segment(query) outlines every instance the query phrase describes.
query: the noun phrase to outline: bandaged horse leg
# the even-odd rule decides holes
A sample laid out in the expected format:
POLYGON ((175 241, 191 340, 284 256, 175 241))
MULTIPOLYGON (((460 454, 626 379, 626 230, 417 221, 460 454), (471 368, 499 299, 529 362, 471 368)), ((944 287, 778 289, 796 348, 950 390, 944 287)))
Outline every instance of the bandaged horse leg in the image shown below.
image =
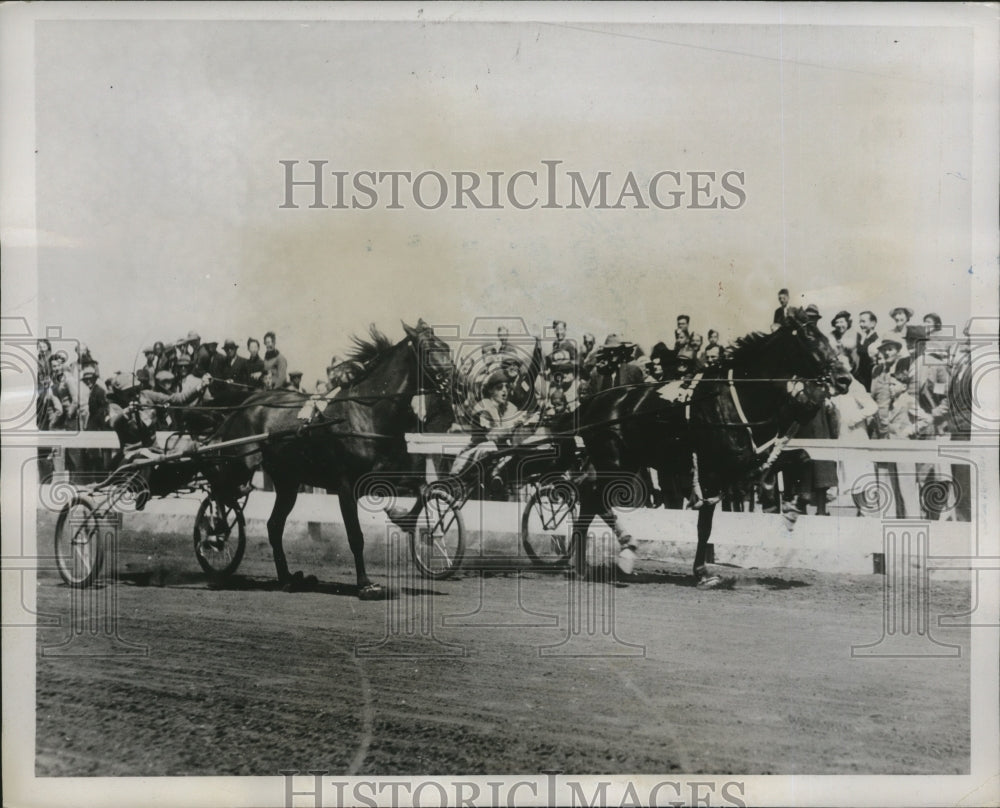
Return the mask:
POLYGON ((717 501, 705 500, 698 512, 698 518, 697 529, 698 541, 694 566, 694 573, 699 588, 713 588, 719 586, 722 582, 722 578, 714 574, 709 574, 706 563, 708 546, 708 541, 712 531, 712 525, 717 501))

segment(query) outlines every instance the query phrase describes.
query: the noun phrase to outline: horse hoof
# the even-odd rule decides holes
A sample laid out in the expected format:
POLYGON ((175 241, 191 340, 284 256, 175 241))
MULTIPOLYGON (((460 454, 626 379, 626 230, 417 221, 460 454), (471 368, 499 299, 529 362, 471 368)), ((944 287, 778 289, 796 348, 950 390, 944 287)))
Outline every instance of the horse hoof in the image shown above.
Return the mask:
POLYGON ((697 584, 697 588, 702 589, 713 589, 718 588, 722 585, 723 581, 722 577, 717 575, 710 575, 712 576, 707 576, 700 579, 697 584))
POLYGON ((314 575, 311 574, 304 577, 303 582, 303 586, 311 590, 315 589, 318 585, 318 578, 314 575))
POLYGON ((369 584, 360 588, 358 592, 358 596, 360 600, 377 600, 382 598, 384 593, 383 587, 377 584, 369 584))
POLYGON ((285 592, 292 592, 299 591, 303 588, 304 582, 304 574, 300 571, 297 572, 289 576, 284 582, 282 589, 285 592))
POLYGON ((626 547, 618 554, 617 565, 619 570, 626 575, 632 574, 637 557, 634 551, 630 547, 626 547))

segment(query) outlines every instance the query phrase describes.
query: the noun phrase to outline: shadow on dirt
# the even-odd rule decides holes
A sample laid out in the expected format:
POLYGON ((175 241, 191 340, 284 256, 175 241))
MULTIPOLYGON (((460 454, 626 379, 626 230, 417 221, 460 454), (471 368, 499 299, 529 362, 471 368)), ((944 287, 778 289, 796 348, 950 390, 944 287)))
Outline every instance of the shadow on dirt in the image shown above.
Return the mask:
MULTIPOLYGON (((283 584, 273 578, 235 575, 219 581, 209 581, 203 573, 193 572, 150 570, 135 571, 118 574, 118 581, 123 584, 140 587, 202 587, 215 591, 312 593, 355 598, 359 598, 359 587, 355 584, 320 581, 313 576, 297 574, 289 584, 283 584)), ((402 594, 415 596, 432 595, 436 596, 447 595, 444 591, 422 587, 405 586, 398 589, 384 587, 373 597, 362 598, 366 600, 390 600, 398 598, 402 594)))

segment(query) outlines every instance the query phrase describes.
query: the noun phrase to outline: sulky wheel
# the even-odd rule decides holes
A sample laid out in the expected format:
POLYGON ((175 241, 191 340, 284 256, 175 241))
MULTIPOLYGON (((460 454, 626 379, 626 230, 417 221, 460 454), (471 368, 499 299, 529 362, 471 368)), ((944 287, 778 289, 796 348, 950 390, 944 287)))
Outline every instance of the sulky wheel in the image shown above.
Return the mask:
POLYGON ((522 546, 532 562, 540 566, 551 567, 565 566, 573 554, 573 528, 579 513, 579 501, 575 490, 571 485, 557 482, 540 486, 534 490, 525 505, 522 517, 521 532, 522 546))
POLYGON ((199 564, 210 579, 220 580, 234 573, 242 560, 246 546, 245 520, 242 508, 239 504, 225 505, 208 495, 200 505, 195 521, 193 534, 195 554, 199 564))
POLYGON ((94 503, 87 497, 76 495, 60 510, 55 531, 55 554, 58 570, 65 583, 73 587, 82 588, 91 585, 99 574, 103 564, 103 539, 101 532, 100 522, 94 503))
POLYGON ((451 576, 460 566, 464 556, 465 530, 463 518, 455 499, 444 490, 433 489, 426 496, 421 512, 417 517, 415 530, 410 534, 411 553, 416 566, 424 577, 442 579, 451 576))

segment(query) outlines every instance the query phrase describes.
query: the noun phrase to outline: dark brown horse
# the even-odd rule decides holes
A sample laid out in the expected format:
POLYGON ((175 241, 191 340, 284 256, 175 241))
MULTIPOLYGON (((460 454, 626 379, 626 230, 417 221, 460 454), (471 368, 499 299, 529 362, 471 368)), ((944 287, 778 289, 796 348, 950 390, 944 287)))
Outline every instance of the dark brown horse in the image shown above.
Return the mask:
POLYGON ((595 516, 601 516, 612 528, 622 548, 618 566, 628 573, 634 560, 634 541, 618 524, 612 505, 641 505, 647 496, 641 471, 646 468, 682 467, 689 470, 695 508, 699 508, 697 551, 693 569, 700 586, 718 586, 720 578, 707 575, 705 560, 716 502, 726 487, 768 468, 798 424, 808 421, 835 387, 845 390, 851 379, 838 367, 833 349, 814 323, 804 318, 790 321, 771 334, 754 334, 739 340, 727 360, 692 379, 612 388, 583 401, 576 430, 584 441, 595 472, 595 480, 580 486, 581 512, 573 529, 578 573, 586 570, 586 533, 595 516))
POLYGON ((416 394, 429 395, 450 410, 450 388, 454 371, 449 348, 422 319, 414 329, 404 324, 407 337, 395 345, 372 327, 370 340, 355 339, 356 349, 349 358, 365 368, 349 385, 328 399, 310 402, 310 396, 293 391, 268 391, 255 394, 233 413, 211 439, 215 443, 269 432, 273 438, 248 445, 238 463, 221 462, 209 480, 216 495, 224 502, 234 498, 260 465, 274 482, 275 502, 267 527, 278 578, 286 586, 302 582, 302 573, 290 574, 283 547, 283 533, 287 517, 295 505, 300 484, 336 490, 355 564, 359 598, 366 599, 380 596, 382 588, 368 579, 363 556, 364 538, 358 517, 357 482, 365 476, 385 470, 398 472, 411 467, 404 434, 417 429, 417 417, 410 403, 416 394))

